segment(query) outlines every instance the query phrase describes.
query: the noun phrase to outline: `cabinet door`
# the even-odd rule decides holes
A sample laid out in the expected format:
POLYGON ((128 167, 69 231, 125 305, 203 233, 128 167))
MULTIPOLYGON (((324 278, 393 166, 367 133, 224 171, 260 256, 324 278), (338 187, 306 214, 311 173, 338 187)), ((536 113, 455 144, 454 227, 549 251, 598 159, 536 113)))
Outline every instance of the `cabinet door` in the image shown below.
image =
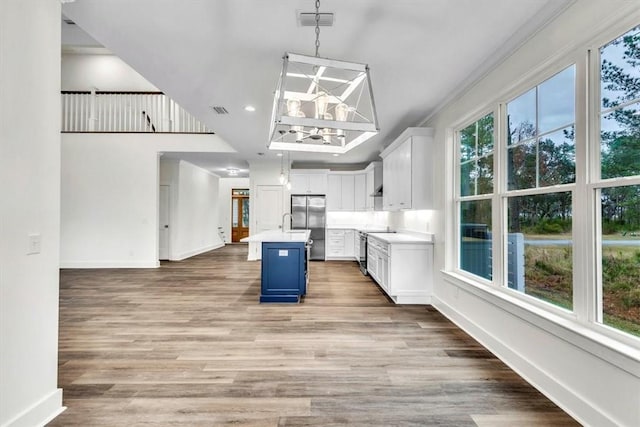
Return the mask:
POLYGON ((391 210, 393 205, 392 200, 393 189, 392 182, 392 178, 393 172, 392 168, 393 154, 395 153, 391 152, 383 161, 383 210, 391 210))
POLYGON ((327 193, 327 178, 326 174, 309 174, 308 177, 308 188, 309 194, 323 195, 327 193))
POLYGON ((387 255, 378 252, 378 256, 376 264, 377 265, 378 281, 382 288, 389 292, 390 292, 390 288, 388 278, 388 259, 387 255))
POLYGON ((355 182, 354 175, 342 175, 341 198, 341 210, 346 211, 354 211, 354 198, 355 182))
POLYGON ((377 251, 373 247, 369 246, 367 248, 367 270, 374 279, 378 280, 377 269, 377 251))
POLYGON ((398 198, 394 200, 398 209, 407 209, 411 208, 412 174, 412 163, 411 159, 412 149, 411 137, 408 140, 395 150, 397 164, 395 168, 394 187, 394 192, 398 198))
POLYGON ((354 238, 355 232, 352 230, 345 230, 344 235, 344 256, 347 257, 353 257, 355 249, 354 244, 354 238))
POLYGON ((329 174, 327 178, 327 182, 328 184, 326 201, 327 211, 336 211, 341 210, 342 198, 342 176, 329 174))
POLYGON ((309 175, 294 174, 290 176, 291 182, 291 194, 306 194, 308 189, 309 175))
POLYGON ((376 200, 372 196, 375 190, 374 185, 374 172, 375 171, 371 170, 366 173, 365 201, 365 206, 367 211, 371 211, 374 210, 374 200, 376 200))
POLYGON ((366 204, 367 198, 366 189, 367 191, 366 182, 366 174, 359 174, 354 176, 354 211, 363 211, 367 208, 366 204))

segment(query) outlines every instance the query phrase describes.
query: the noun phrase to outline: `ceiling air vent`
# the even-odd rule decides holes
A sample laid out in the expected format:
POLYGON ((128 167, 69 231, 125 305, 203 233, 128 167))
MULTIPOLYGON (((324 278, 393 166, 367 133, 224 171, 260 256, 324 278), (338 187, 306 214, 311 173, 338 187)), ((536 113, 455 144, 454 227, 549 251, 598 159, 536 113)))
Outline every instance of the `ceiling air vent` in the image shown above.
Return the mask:
POLYGON ((218 114, 229 114, 228 110, 225 107, 221 106, 212 106, 211 108, 218 114))
MULTIPOLYGON (((303 27, 308 26, 315 27, 316 23, 316 12, 300 12, 298 15, 298 24, 303 27)), ((320 17, 319 22, 319 26, 332 26, 334 21, 334 13, 319 13, 320 17)))

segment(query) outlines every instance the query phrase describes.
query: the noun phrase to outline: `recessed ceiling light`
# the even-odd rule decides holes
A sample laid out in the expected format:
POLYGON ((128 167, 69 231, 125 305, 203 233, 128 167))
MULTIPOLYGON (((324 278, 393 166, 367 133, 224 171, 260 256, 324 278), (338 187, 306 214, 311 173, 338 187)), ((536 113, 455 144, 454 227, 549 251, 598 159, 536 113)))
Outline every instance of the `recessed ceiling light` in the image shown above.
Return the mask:
POLYGON ((282 157, 283 155, 283 153, 278 153, 276 154, 278 157, 282 157))
POLYGON ((337 153, 333 153, 334 158, 335 157, 338 157, 340 155, 337 153))
POLYGON ((251 105, 248 105, 244 107, 245 111, 252 112, 256 111, 255 107, 251 105))

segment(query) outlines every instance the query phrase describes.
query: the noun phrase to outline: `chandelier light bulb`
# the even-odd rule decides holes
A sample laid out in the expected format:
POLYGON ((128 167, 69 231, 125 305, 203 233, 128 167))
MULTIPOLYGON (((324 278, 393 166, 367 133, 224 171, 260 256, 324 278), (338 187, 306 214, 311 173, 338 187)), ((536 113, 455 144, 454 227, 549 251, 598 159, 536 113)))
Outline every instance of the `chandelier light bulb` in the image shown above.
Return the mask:
POLYGON ((316 113, 316 119, 322 119, 326 115, 329 98, 324 91, 318 91, 315 101, 316 113))
POLYGON ((344 103, 340 103, 336 105, 335 110, 336 120, 339 121, 345 121, 347 120, 347 116, 349 112, 349 106, 344 103))
POLYGON ((298 117, 298 112, 299 114, 301 105, 300 100, 293 98, 288 100, 287 101, 287 107, 288 115, 294 117, 298 117))
POLYGON ((282 171, 279 177, 279 181, 281 185, 284 185, 286 180, 285 174, 282 171))

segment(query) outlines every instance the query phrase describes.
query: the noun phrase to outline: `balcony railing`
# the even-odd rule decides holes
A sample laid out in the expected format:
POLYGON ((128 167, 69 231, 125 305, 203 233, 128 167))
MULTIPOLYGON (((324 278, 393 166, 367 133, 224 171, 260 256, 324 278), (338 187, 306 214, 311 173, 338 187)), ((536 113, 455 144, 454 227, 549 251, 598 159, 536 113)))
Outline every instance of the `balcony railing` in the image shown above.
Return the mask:
POLYGON ((61 95, 62 109, 62 132, 102 132, 125 133, 149 132, 180 133, 214 133, 162 92, 91 92, 63 91, 61 95))

